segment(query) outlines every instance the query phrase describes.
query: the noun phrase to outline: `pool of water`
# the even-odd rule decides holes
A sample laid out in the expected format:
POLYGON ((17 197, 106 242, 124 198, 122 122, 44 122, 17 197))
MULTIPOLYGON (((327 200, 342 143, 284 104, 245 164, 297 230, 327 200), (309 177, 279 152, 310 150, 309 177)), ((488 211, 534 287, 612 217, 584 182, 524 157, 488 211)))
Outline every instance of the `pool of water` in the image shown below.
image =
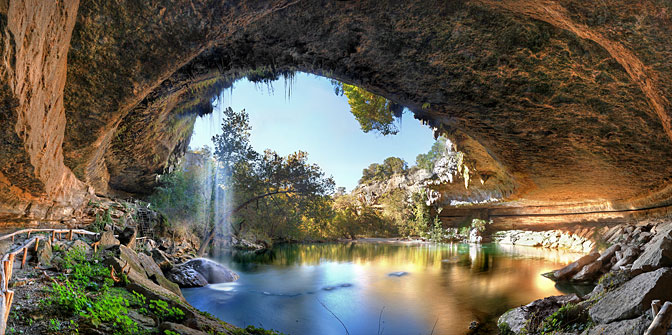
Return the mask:
POLYGON ((498 245, 371 243, 318 244, 282 245, 265 252, 228 252, 216 259, 238 273, 241 278, 235 282, 183 290, 184 295, 191 304, 237 326, 243 327, 249 325, 274 329, 287 334, 345 334, 345 328, 352 334, 431 334, 434 327, 434 334, 466 334, 472 320, 484 325, 479 333, 485 334, 496 333, 494 323, 497 317, 510 308, 525 304, 542 297, 589 289, 584 287, 557 287, 554 282, 540 275, 545 272, 558 268, 578 258, 579 254, 536 248, 502 246, 498 245))

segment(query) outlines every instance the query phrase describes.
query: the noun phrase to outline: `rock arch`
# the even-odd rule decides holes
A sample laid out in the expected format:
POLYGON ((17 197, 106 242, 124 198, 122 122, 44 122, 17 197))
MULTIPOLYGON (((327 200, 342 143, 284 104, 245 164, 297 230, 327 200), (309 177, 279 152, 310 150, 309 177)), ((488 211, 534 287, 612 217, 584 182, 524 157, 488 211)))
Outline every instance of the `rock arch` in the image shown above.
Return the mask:
MULTIPOLYGON (((25 157, 15 172, 2 167, 0 202, 10 215, 23 215, 33 204, 62 203, 67 209, 89 189, 90 193, 139 192, 151 188, 156 178, 184 149, 190 125, 197 114, 207 112, 211 97, 244 75, 261 80, 293 71, 309 72, 355 84, 409 107, 420 118, 454 139, 460 149, 470 154, 475 171, 487 176, 482 188, 505 190, 506 198, 524 206, 553 205, 629 208, 662 205, 670 200, 665 188, 672 173, 670 99, 672 82, 668 58, 672 54, 670 9, 654 0, 641 2, 609 1, 607 9, 572 0, 541 1, 454 1, 444 4, 416 1, 242 1, 235 4, 218 1, 175 1, 165 8, 159 1, 91 2, 64 1, 52 6, 24 0, 0 4, 0 29, 3 33, 2 75, 10 85, 2 89, 4 122, 16 127, 3 129, 2 148, 13 157, 25 157), (54 51, 43 58, 57 71, 25 84, 35 93, 52 89, 63 105, 22 100, 20 62, 34 61, 27 51, 47 45, 54 51), (45 109, 50 111, 49 122, 27 128, 15 115, 28 114, 28 119, 45 109), (64 23, 51 31, 33 30, 26 23, 32 18, 36 26, 52 20, 64 23), (19 29, 34 35, 18 44, 19 29), (44 156, 37 147, 46 143, 52 154, 44 156), (62 91, 55 84, 64 80, 62 91)), ((17 162, 8 153, 2 162, 17 162)), ((57 215, 38 210, 37 216, 57 215)))

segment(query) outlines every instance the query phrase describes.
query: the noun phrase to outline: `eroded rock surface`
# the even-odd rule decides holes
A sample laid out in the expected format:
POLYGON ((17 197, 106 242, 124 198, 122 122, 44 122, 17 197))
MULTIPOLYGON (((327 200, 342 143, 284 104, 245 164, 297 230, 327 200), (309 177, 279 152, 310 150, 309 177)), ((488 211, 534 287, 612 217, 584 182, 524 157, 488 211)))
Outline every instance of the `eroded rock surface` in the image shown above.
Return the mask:
POLYGON ((594 305, 589 310, 591 318, 598 323, 608 323, 621 320, 630 319, 636 317, 649 308, 652 300, 657 299, 664 301, 672 300, 672 291, 669 286, 672 281, 672 269, 668 268, 662 268, 655 271, 641 274, 635 277, 621 286, 613 290, 608 292, 594 305))

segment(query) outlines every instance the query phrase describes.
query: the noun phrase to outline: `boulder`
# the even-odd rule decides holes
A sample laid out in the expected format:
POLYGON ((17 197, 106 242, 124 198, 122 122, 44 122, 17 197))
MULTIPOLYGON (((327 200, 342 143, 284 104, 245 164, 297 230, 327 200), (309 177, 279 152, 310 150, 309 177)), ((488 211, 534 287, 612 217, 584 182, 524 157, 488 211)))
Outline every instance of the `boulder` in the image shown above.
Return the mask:
POLYGON ((641 274, 626 282, 618 288, 606 292, 604 296, 592 306, 589 310, 590 317, 596 322, 602 324, 636 317, 649 308, 652 300, 659 299, 662 301, 672 300, 672 290, 669 289, 669 284, 672 279, 672 269, 668 268, 662 268, 655 271, 641 274))
POLYGON ((161 269, 163 271, 169 271, 173 266, 173 264, 166 253, 158 249, 153 249, 151 253, 152 253, 152 258, 161 269))
POLYGON ((137 254, 140 264, 145 271, 148 277, 150 277, 158 275, 163 276, 163 273, 160 268, 156 263, 151 256, 141 252, 137 254))
POLYGON ((588 331, 587 335, 622 335, 643 334, 651 323, 651 321, 646 314, 637 318, 604 324, 597 324, 588 331))
POLYGON ((615 253, 621 249, 621 245, 619 244, 614 244, 601 253, 600 257, 596 260, 598 261, 604 264, 605 264, 609 263, 612 257, 614 257, 615 253))
POLYGON ((572 281, 581 282, 587 282, 595 280, 598 276, 602 267, 602 263, 599 259, 585 266, 577 273, 571 278, 572 281))
POLYGON ((208 282, 206 278, 193 268, 181 268, 175 267, 167 274, 167 278, 173 282, 184 288, 195 287, 202 287, 208 285, 208 282))
POLYGON ((167 279, 159 267, 154 261, 152 257, 144 253, 138 253, 137 255, 141 265, 145 271, 147 277, 153 281, 157 284, 165 288, 170 290, 176 294, 181 296, 181 292, 179 286, 175 283, 167 279))
POLYGON ((640 250, 634 246, 629 246, 620 252, 616 252, 617 258, 618 256, 618 261, 612 266, 611 270, 615 271, 620 269, 625 266, 634 262, 639 254, 640 250))
POLYGON ((69 250, 77 248, 81 250, 87 255, 88 255, 92 254, 92 250, 91 246, 87 243, 81 240, 75 240, 70 246, 68 249, 69 250))
POLYGON ((52 264, 53 252, 51 243, 47 240, 43 240, 39 242, 37 253, 37 264, 44 266, 51 266, 52 264))
POLYGON ((634 261, 632 269, 634 270, 651 271, 661 267, 672 266, 672 231, 666 230, 655 236, 646 246, 643 253, 634 261))
POLYGON ((99 246, 101 250, 110 248, 116 246, 120 244, 120 242, 115 236, 114 238, 114 233, 110 230, 103 232, 101 235, 100 242, 99 246))
POLYGON ((556 281, 560 281, 565 280, 569 278, 578 272, 586 265, 593 262, 599 258, 600 254, 596 252, 580 258, 576 261, 572 263, 561 269, 557 270, 553 272, 553 276, 556 281))
POLYGON ((167 278, 183 287, 190 287, 203 286, 209 283, 212 284, 225 282, 229 282, 237 280, 239 276, 235 273, 227 268, 213 261, 202 258, 196 258, 188 261, 182 264, 174 266, 170 271, 167 278), (203 279, 205 280, 205 284, 203 284, 203 279))
POLYGON ((122 245, 126 246, 131 249, 135 249, 136 243, 136 239, 137 233, 136 229, 135 229, 131 227, 126 227, 119 235, 119 241, 122 245))
POLYGON ((575 293, 570 295, 562 296, 553 296, 533 301, 527 305, 511 309, 502 315, 497 322, 499 329, 507 328, 515 334, 527 334, 527 332, 533 333, 536 329, 527 329, 529 323, 529 319, 533 317, 542 320, 552 314, 565 304, 570 303, 576 303, 581 301, 575 293))

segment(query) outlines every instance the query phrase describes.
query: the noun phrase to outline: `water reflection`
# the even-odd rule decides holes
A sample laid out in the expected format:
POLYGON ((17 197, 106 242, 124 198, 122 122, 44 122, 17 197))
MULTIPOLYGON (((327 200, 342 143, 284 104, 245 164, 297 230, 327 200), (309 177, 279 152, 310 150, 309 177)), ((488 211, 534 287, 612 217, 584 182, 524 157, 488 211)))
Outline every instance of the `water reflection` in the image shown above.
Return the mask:
MULTIPOLYGON (((192 304, 238 326, 253 325, 276 329, 291 334, 344 334, 343 328, 319 302, 323 303, 343 320, 351 334, 377 334, 379 313, 384 308, 381 325, 384 334, 429 334, 434 323, 438 319, 435 334, 464 334, 472 320, 492 325, 494 318, 508 309, 545 296, 562 294, 553 282, 539 275, 573 261, 579 255, 536 248, 504 247, 488 244, 480 246, 462 244, 440 245, 425 244, 411 245, 376 243, 349 243, 342 244, 284 245, 265 252, 238 252, 222 255, 219 260, 238 272, 241 278, 235 283, 213 285, 203 288, 184 290, 185 295, 192 304)), ((571 287, 561 289, 576 290, 571 287)))

